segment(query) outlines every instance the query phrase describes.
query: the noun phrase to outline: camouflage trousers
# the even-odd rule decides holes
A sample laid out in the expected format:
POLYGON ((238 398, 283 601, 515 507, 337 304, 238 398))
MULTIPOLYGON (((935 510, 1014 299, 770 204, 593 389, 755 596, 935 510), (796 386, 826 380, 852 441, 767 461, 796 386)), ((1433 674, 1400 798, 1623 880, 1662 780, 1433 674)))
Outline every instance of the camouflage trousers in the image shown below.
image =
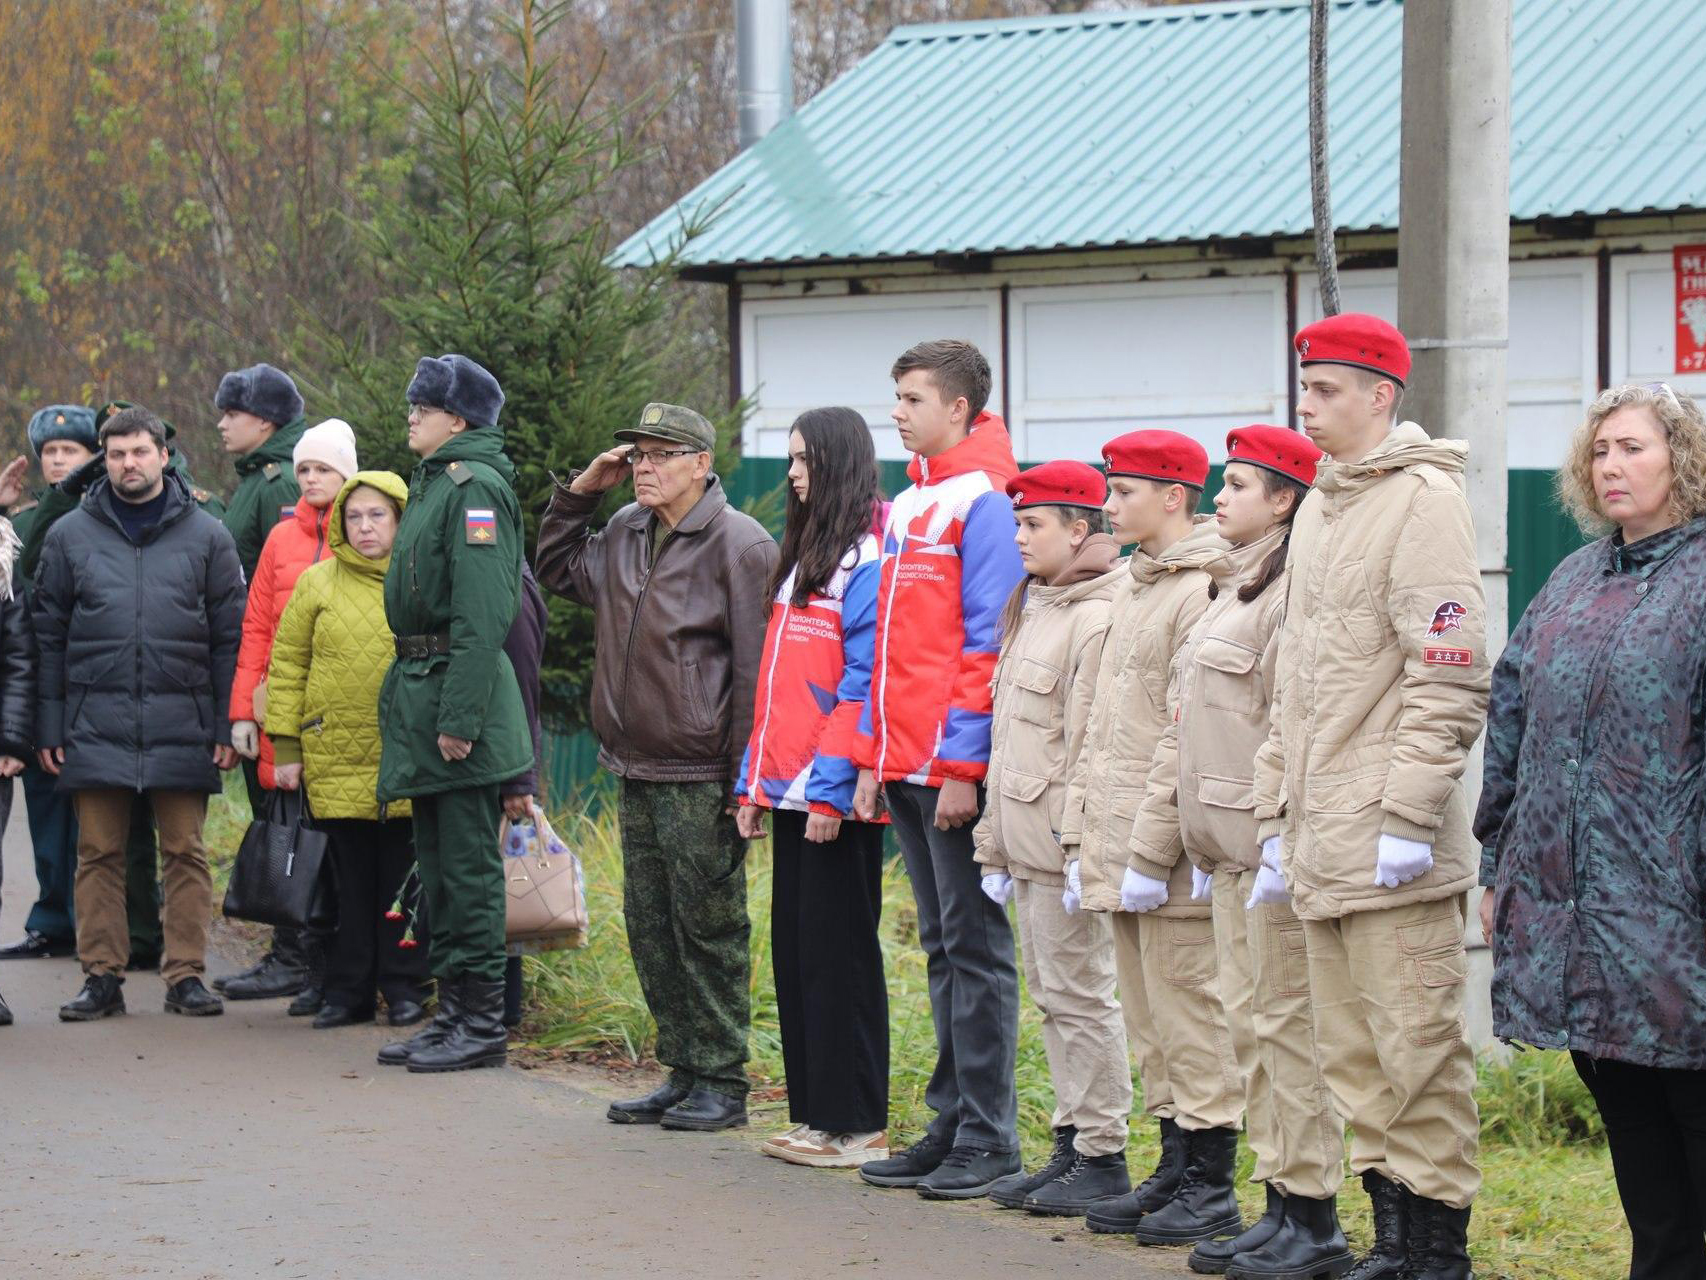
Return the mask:
POLYGON ((624 914, 631 954, 646 1002, 658 1027, 657 1056, 675 1084, 744 1098, 749 1088, 745 1067, 749 1027, 750 927, 746 904, 745 845, 726 811, 727 789, 721 784, 623 780, 619 812, 624 864, 624 914))

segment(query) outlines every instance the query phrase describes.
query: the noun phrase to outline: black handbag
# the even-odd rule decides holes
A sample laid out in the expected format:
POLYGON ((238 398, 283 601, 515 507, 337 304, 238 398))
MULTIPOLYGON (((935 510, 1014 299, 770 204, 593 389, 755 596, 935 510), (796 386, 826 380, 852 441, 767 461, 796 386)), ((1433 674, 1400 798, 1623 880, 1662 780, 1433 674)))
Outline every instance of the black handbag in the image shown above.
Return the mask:
POLYGON ((242 839, 222 908, 224 916, 272 925, 298 928, 323 927, 330 923, 332 900, 326 834, 312 826, 303 790, 279 790, 272 791, 266 815, 253 820, 242 839))

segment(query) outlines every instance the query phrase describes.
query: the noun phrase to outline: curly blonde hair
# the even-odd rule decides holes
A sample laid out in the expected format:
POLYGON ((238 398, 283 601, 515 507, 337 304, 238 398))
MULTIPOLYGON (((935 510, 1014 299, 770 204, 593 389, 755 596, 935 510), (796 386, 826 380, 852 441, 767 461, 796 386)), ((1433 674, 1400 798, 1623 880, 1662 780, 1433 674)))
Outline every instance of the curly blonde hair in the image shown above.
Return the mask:
POLYGON ((1592 481, 1594 438, 1606 419, 1623 408, 1648 408, 1662 428, 1669 448, 1673 479, 1671 501, 1674 512, 1684 522, 1706 514, 1706 420, 1694 398, 1663 383, 1611 387, 1600 394, 1590 407, 1585 420, 1572 436, 1564 464, 1556 479, 1558 501, 1588 536, 1604 535, 1616 526, 1601 507, 1592 481))

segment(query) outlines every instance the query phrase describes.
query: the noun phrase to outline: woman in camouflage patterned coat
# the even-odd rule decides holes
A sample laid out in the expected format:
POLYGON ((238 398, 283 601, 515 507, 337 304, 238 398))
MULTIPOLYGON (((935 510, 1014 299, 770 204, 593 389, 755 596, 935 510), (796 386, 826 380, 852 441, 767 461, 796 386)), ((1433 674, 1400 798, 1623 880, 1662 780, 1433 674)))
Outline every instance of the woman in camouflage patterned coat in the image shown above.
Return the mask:
POLYGON ((1631 1280, 1706 1276, 1706 953, 1706 629, 1700 622, 1706 591, 1706 423, 1694 401, 1658 384, 1610 389, 1595 400, 1560 476, 1560 496, 1585 528, 1616 531, 1566 558, 1525 613, 1493 675, 1483 792, 1475 830, 1483 845, 1481 922, 1494 951, 1494 1030, 1504 1039, 1569 1051, 1602 1114, 1633 1245, 1631 1280))

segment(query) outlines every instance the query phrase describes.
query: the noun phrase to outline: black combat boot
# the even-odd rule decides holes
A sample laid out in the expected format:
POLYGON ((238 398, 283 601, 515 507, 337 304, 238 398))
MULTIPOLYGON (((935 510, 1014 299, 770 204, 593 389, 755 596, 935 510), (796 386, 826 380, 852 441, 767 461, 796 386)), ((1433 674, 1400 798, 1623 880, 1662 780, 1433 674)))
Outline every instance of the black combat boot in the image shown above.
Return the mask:
POLYGON ((672 1079, 646 1095, 613 1103, 607 1110, 607 1121, 620 1124, 659 1124, 666 1111, 687 1097, 691 1090, 689 1086, 678 1084, 672 1079))
POLYGON ((1053 1146, 1049 1156, 1040 1169, 1032 1174, 1021 1172, 1001 1179, 987 1197, 1003 1208, 1021 1208, 1027 1196, 1065 1171, 1072 1161, 1074 1150, 1073 1144, 1077 1133, 1075 1126, 1067 1125, 1053 1129, 1053 1146))
POLYGON ((1473 1280, 1467 1245, 1467 1235, 1471 1212, 1469 1207, 1457 1209, 1441 1202, 1406 1192, 1409 1223, 1404 1280, 1473 1280))
POLYGON ((437 982, 438 1004, 434 1018, 424 1029, 408 1039, 387 1044, 379 1050, 376 1061, 381 1065, 406 1065, 411 1054, 442 1042, 456 1018, 459 1005, 457 988, 449 979, 442 979, 437 982))
POLYGON ((169 986, 164 1001, 165 1012, 187 1016, 202 1017, 223 1015, 224 1005, 221 998, 209 991, 198 976, 190 975, 169 986))
POLYGON ((1267 1242, 1279 1229, 1283 1220, 1285 1197, 1270 1183, 1266 1185, 1266 1206, 1264 1214, 1250 1227, 1238 1234, 1220 1236, 1200 1242, 1189 1256, 1188 1263, 1192 1271, 1202 1274, 1223 1274, 1235 1256, 1255 1250, 1267 1242))
POLYGON ((0 996, 0 1027, 12 1025, 13 1021, 13 1016, 3 997, 4 996, 0 996))
POLYGON ((501 978, 494 982, 462 974, 451 981, 460 987, 458 1015, 441 1041, 410 1054, 406 1064, 410 1073, 431 1073, 504 1066, 507 1060, 508 1035, 502 1021, 504 984, 501 978))
POLYGON ((59 1009, 60 1021, 91 1021, 126 1012, 122 990, 124 979, 117 975, 89 974, 78 996, 59 1009))
POLYGON ((1154 1171, 1133 1191, 1097 1206, 1088 1212, 1085 1223, 1092 1232, 1108 1234, 1126 1234, 1132 1232, 1143 1215, 1160 1207, 1172 1198, 1183 1176, 1186 1162, 1184 1135, 1172 1119, 1164 1118, 1159 1121, 1161 1153, 1154 1171))
POLYGON ((1166 1204, 1142 1217, 1134 1230, 1139 1243, 1162 1245, 1193 1243, 1226 1231, 1240 1231, 1242 1223, 1234 1189, 1234 1176, 1238 1131, 1229 1127, 1186 1131, 1187 1167, 1174 1196, 1166 1204))
POLYGON ((287 1008, 288 1017, 312 1017, 318 1015, 326 1005, 325 987, 330 956, 327 940, 315 933, 304 931, 300 937, 305 964, 303 985, 287 1008))
POLYGON ((667 1130, 701 1132, 715 1132, 734 1127, 744 1127, 748 1121, 745 1099, 702 1087, 696 1087, 664 1112, 659 1121, 661 1127, 667 1130))
POLYGON ((1400 1280, 1405 1264, 1409 1217, 1408 1194, 1403 1187, 1372 1170, 1365 1170, 1361 1177, 1372 1204, 1374 1238, 1372 1248, 1345 1275, 1345 1280, 1400 1280))
POLYGON ((1084 1216, 1092 1207, 1130 1193, 1131 1187, 1124 1151, 1092 1157, 1075 1152, 1073 1161, 1064 1172, 1032 1193, 1024 1202, 1024 1208, 1031 1214, 1068 1217, 1084 1216))
POLYGON ((307 963, 303 954, 300 931, 278 927, 274 932, 274 945, 260 963, 244 973, 214 980, 213 987, 218 993, 231 1000, 271 999, 294 995, 301 990, 306 979, 307 963))
POLYGON ((1348 1271, 1356 1263, 1336 1218, 1336 1198, 1316 1199, 1287 1194, 1284 1198, 1283 1223, 1261 1247, 1236 1255, 1225 1273, 1229 1280, 1330 1280, 1348 1271))

